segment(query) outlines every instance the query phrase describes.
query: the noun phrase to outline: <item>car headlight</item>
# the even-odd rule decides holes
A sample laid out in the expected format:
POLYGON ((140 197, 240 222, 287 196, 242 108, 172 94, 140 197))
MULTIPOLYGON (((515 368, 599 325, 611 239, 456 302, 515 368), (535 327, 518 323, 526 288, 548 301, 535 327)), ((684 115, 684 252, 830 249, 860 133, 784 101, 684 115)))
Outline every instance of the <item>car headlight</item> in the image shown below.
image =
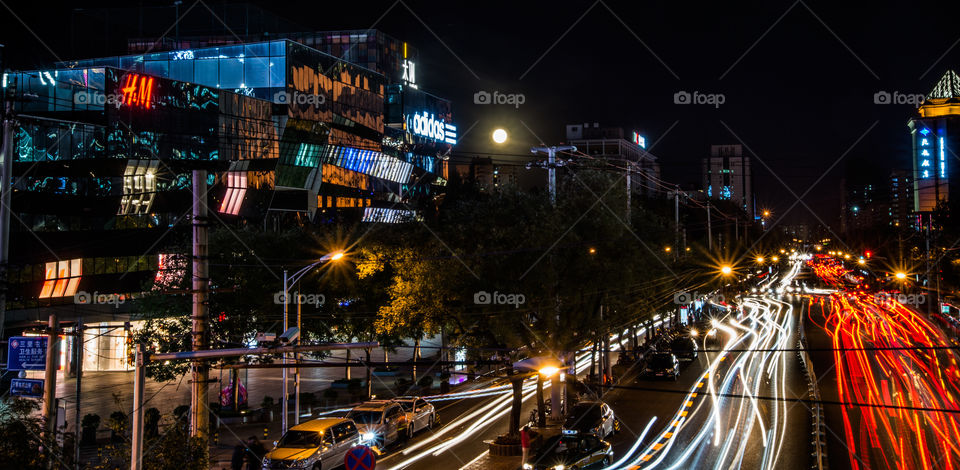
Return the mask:
POLYGON ((270 458, 264 457, 262 460, 262 468, 264 469, 268 469, 270 466, 271 462, 270 458))
POLYGON ((525 470, 532 470, 533 468, 533 466, 529 464, 525 463, 524 463, 522 468, 525 470))
POLYGON ((564 464, 563 466, 562 464, 554 467, 555 470, 564 470, 566 468, 564 464))
POLYGON ((376 434, 372 432, 366 432, 361 435, 361 441, 366 442, 372 441, 376 439, 376 434))

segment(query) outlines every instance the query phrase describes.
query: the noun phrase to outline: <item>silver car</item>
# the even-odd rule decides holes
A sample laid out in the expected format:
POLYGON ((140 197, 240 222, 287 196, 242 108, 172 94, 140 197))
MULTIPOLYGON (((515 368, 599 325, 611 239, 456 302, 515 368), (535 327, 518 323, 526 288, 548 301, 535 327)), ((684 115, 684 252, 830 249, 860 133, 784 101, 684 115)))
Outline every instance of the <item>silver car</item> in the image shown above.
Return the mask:
POLYGON ((401 424, 405 417, 403 410, 399 403, 389 400, 372 400, 359 405, 351 410, 346 417, 354 421, 360 430, 362 443, 366 445, 382 449, 391 445, 401 437, 400 430, 401 424))
POLYGON ((421 431, 427 429, 432 429, 433 425, 437 422, 437 417, 434 405, 419 397, 401 397, 394 400, 399 403, 405 413, 405 418, 402 426, 408 438, 421 431))

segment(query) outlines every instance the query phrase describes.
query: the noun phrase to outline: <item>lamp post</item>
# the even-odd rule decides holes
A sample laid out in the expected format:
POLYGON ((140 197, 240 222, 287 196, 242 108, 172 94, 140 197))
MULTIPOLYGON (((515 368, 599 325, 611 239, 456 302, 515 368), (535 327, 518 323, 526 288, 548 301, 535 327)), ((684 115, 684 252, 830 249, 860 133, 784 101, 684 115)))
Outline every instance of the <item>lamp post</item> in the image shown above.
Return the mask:
MULTIPOLYGON (((342 250, 324 255, 318 260, 302 268, 290 276, 285 268, 283 274, 283 330, 286 331, 289 327, 288 315, 289 295, 289 289, 292 284, 296 284, 302 277, 315 268, 329 261, 335 261, 343 258, 344 254, 342 250)), ((283 367, 282 376, 282 427, 281 434, 286 432, 288 428, 288 413, 289 409, 288 404, 288 369, 283 367)), ((295 372, 296 392, 297 394, 295 402, 295 424, 299 423, 299 367, 295 372)), ((282 362, 287 365, 288 361, 289 353, 284 353, 282 362)), ((297 324, 300 325, 300 309, 298 308, 297 324)))

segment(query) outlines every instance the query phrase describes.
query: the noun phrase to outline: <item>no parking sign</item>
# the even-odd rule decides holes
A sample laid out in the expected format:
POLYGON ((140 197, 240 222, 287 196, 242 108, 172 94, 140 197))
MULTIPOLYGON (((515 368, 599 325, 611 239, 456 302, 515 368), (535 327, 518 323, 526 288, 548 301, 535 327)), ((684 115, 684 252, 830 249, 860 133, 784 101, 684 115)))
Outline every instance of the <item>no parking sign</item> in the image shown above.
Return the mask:
POLYGON ((346 470, 373 470, 376 464, 376 460, 374 452, 369 447, 360 445, 351 448, 346 454, 344 463, 346 470))

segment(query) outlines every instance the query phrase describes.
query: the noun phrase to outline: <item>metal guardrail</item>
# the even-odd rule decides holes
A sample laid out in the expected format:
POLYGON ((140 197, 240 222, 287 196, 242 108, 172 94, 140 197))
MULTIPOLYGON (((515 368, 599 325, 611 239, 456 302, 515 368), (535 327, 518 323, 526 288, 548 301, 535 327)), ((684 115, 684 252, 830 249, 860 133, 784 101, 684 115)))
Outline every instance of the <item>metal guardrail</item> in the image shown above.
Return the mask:
POLYGON ((799 355, 806 373, 808 384, 808 390, 813 399, 814 404, 811 409, 812 429, 811 443, 814 450, 811 456, 813 460, 811 468, 819 470, 828 470, 827 451, 824 414, 819 387, 812 361, 807 351, 807 342, 803 327, 803 315, 800 315, 798 323, 799 339, 798 337, 799 355))

